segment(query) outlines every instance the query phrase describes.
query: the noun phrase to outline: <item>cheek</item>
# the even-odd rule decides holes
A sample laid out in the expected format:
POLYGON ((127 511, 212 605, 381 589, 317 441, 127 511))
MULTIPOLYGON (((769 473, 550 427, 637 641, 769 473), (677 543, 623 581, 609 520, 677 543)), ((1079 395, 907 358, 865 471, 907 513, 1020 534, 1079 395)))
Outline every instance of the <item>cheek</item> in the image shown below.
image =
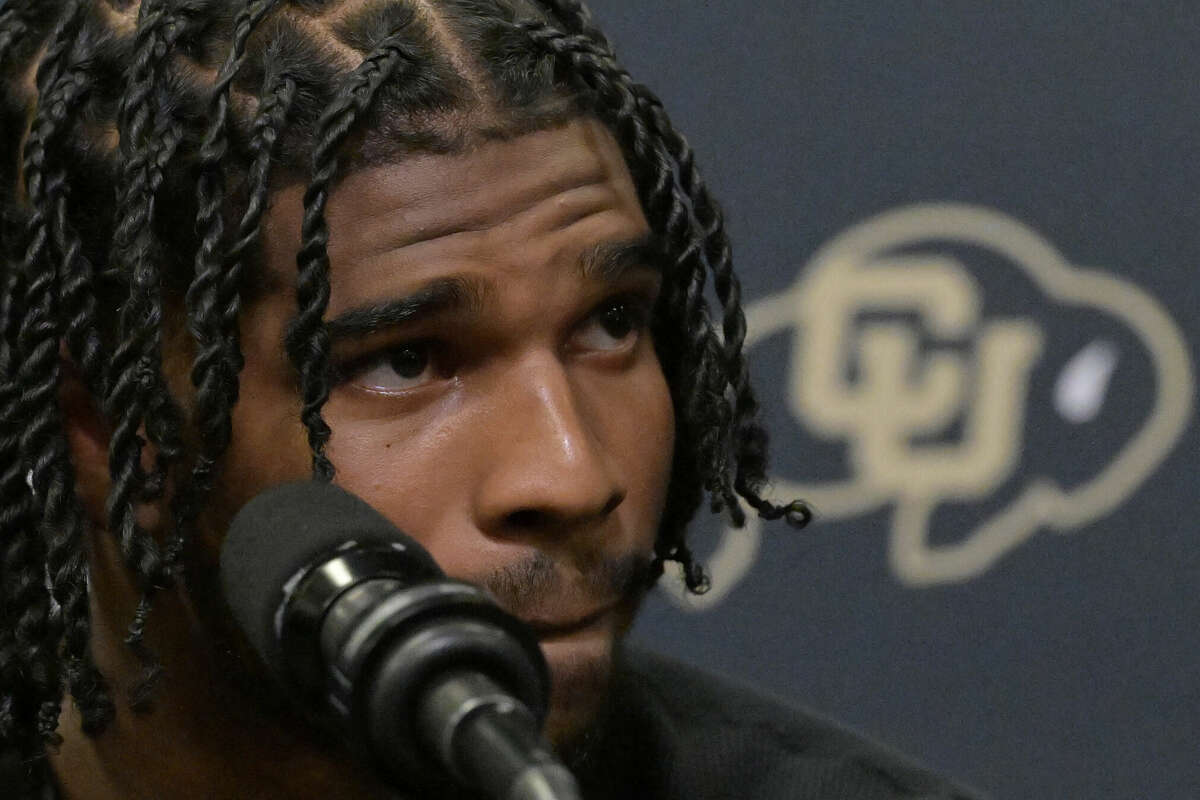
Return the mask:
POLYGON ((230 447, 226 453, 211 505, 218 504, 228 519, 243 505, 260 492, 276 484, 307 479, 311 474, 311 458, 305 430, 298 420, 297 411, 292 408, 295 399, 289 395, 269 396, 243 384, 242 397, 233 416, 233 436, 230 447))
POLYGON ((633 419, 627 429, 637 431, 647 471, 665 482, 671 464, 674 445, 674 410, 668 386, 661 370, 656 361, 639 383, 636 396, 641 400, 631 405, 633 419))
POLYGON ((421 412, 368 417, 356 412, 356 404, 335 395, 326 407, 326 418, 334 431, 327 451, 337 470, 336 483, 363 498, 403 531, 425 546, 448 574, 462 576, 486 569, 489 553, 470 525, 468 497, 487 454, 479 449, 479 421, 450 402, 435 404, 421 412))
POLYGON ((451 496, 457 494, 455 485, 462 470, 454 468, 447 455, 454 450, 434 431, 417 427, 403 420, 386 420, 370 422, 342 418, 337 412, 337 403, 332 403, 325 415, 333 430, 328 453, 337 470, 336 482, 359 495, 386 514, 407 533, 423 540, 451 496))
POLYGON ((656 359, 651 356, 626 375, 617 378, 593 377, 589 386, 580 386, 580 397, 586 397, 590 417, 598 422, 597 436, 603 442, 612 467, 625 479, 628 492, 625 513, 637 516, 630 527, 637 532, 640 546, 649 549, 656 537, 667 493, 673 457, 675 429, 673 404, 665 378, 656 359))
POLYGON ((311 459, 306 432, 299 419, 300 407, 288 363, 277 355, 284 318, 291 307, 281 303, 244 309, 242 347, 245 365, 239 377, 239 399, 232 412, 232 439, 223 459, 209 508, 216 530, 223 531, 223 526, 242 505, 264 489, 280 483, 305 479, 311 475, 311 459))
POLYGON ((663 508, 665 504, 673 460, 675 441, 675 423, 674 408, 669 388, 656 360, 652 385, 650 408, 645 409, 652 428, 644 438, 648 447, 653 447, 653 452, 647 454, 648 472, 647 480, 654 482, 653 503, 657 512, 654 529, 656 535, 663 508))

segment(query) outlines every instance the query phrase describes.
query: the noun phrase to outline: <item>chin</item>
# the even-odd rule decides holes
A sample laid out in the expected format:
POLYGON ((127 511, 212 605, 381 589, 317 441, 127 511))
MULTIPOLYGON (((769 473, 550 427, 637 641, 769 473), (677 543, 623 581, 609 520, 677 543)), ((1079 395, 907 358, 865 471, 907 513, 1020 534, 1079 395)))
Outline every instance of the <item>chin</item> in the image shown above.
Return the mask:
POLYGON ((596 722, 606 701, 613 667, 614 639, 598 631, 569 637, 551 639, 542 641, 542 649, 550 668, 552 683, 550 706, 544 730, 549 743, 561 753, 587 733, 596 722))

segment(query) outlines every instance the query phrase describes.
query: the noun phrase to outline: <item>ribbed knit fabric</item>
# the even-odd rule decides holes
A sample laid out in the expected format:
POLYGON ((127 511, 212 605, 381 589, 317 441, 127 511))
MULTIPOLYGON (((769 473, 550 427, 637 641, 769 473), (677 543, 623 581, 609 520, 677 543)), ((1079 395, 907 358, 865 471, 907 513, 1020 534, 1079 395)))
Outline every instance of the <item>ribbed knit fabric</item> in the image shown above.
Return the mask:
POLYGON ((816 715, 794 710, 763 695, 663 657, 631 649, 624 654, 609 705, 610 713, 602 739, 594 744, 578 770, 588 800, 961 800, 977 800, 980 796, 917 767, 892 752, 816 715))

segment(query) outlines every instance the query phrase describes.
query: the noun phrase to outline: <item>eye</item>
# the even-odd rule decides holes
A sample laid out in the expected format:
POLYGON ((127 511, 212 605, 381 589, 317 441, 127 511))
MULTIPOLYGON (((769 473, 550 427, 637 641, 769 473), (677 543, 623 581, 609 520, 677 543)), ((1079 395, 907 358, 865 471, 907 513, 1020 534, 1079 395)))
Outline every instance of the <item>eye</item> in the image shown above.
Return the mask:
POLYGON ((437 378, 438 374, 435 367, 434 348, 433 343, 421 341, 402 344, 360 361, 358 365, 345 371, 345 379, 371 391, 383 393, 398 393, 414 389, 437 378))
POLYGON ((575 343, 580 349, 595 351, 618 351, 632 346, 647 326, 649 318, 648 303, 639 299, 624 297, 607 301, 599 307, 585 320, 576 336, 575 343))

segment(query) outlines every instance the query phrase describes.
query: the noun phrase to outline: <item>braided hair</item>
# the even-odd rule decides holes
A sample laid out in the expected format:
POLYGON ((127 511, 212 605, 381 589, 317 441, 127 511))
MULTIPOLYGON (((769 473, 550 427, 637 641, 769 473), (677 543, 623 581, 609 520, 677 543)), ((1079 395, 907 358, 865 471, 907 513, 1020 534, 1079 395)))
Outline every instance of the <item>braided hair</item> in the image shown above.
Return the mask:
POLYGON ((690 590, 703 592, 708 581, 686 544, 685 527, 704 501, 740 526, 746 505, 763 518, 806 524, 811 514, 802 501, 779 507, 763 498, 767 444, 743 354, 746 325, 722 215, 696 167, 694 154, 654 94, 628 74, 580 1, 560 0, 11 0, 0 7, 0 133, 5 149, 0 168, 0 749, 34 763, 56 741, 60 702, 69 690, 90 733, 101 731, 113 714, 111 695, 90 656, 86 518, 76 491, 57 388, 68 358, 111 427, 106 525, 142 595, 126 641, 146 666, 132 702, 148 698, 159 666, 142 639, 155 594, 177 580, 183 554, 229 447, 241 368, 239 311, 256 290, 262 220, 272 189, 286 182, 307 185, 296 276, 297 315, 287 334, 285 350, 297 373, 315 479, 331 480, 335 467, 324 451, 331 432, 321 413, 329 394, 329 339, 323 320, 330 297, 326 203, 345 170, 425 152, 454 153, 483 138, 514 137, 586 115, 601 119, 620 144, 650 226, 665 244, 669 264, 653 324, 654 342, 676 406, 676 447, 655 562, 678 561, 690 590), (166 337, 186 332, 192 342, 191 396, 173 395, 162 366, 166 337), (169 535, 161 542, 137 523, 136 505, 167 494, 172 508, 169 535), (147 444, 157 456, 150 467, 142 459, 147 444))

